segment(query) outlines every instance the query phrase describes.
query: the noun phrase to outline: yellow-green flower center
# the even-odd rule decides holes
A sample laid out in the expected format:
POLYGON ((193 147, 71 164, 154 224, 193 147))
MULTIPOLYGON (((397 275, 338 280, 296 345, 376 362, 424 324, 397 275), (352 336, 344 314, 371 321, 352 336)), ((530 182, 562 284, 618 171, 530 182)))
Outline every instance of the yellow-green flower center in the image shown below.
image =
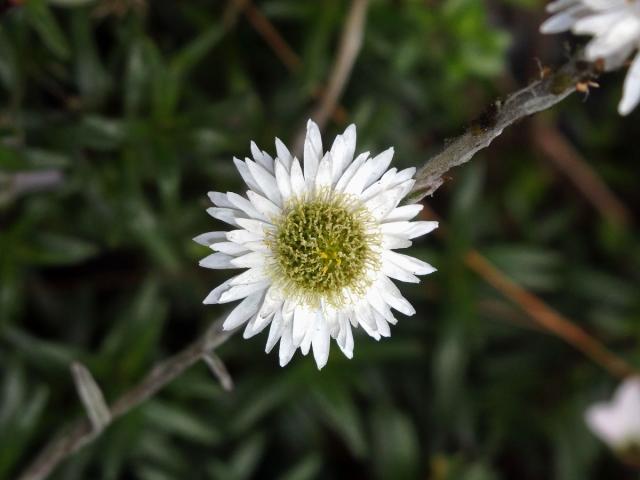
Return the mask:
POLYGON ((285 210, 269 241, 275 256, 274 281, 284 287, 286 294, 297 296, 299 301, 315 306, 323 299, 337 307, 345 301, 344 294, 345 288, 356 293, 362 293, 370 281, 365 276, 368 269, 377 265, 378 256, 372 248, 379 244, 379 234, 371 232, 371 220, 367 210, 342 196, 321 195, 314 199, 293 201, 285 210))

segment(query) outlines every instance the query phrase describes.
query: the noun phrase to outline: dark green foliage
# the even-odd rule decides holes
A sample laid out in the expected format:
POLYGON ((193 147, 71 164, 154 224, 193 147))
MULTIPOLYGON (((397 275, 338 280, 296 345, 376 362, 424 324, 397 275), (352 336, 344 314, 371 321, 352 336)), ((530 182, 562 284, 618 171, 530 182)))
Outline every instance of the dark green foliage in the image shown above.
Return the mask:
MULTIPOLYGON (((248 155, 250 139, 272 152, 274 135, 290 141, 306 120, 314 92, 326 81, 349 2, 338 1, 266 0, 255 2, 301 57, 302 68, 292 75, 242 14, 234 20, 227 1, 148 2, 146 11, 134 0, 30 0, 3 12, 0 26, 0 478, 14 478, 50 436, 67 421, 83 414, 67 368, 73 359, 87 364, 110 401, 132 386, 157 361, 184 347, 227 309, 201 305, 203 297, 228 275, 196 267, 207 250, 190 241, 195 235, 221 227, 205 214, 207 190, 238 191, 242 185, 230 159, 248 155), (44 184, 34 190, 15 180, 17 172, 35 174, 44 184)), ((233 393, 223 392, 204 365, 194 367, 158 395, 111 426, 100 439, 63 464, 53 479, 202 479, 429 478, 435 480, 553 479, 564 480, 635 478, 585 429, 584 407, 610 395, 617 382, 568 345, 534 327, 531 320, 464 265, 464 253, 476 247, 516 281, 580 324, 625 358, 640 366, 640 242, 635 225, 622 226, 605 220, 563 174, 553 169, 527 138, 528 122, 523 122, 461 170, 429 202, 442 217, 447 237, 429 236, 416 244, 412 252, 440 269, 420 284, 404 287, 419 314, 400 320, 391 337, 378 343, 359 333, 351 362, 334 349, 326 369, 319 373, 311 359, 297 355, 287 368, 278 367, 277 354, 264 355, 265 334, 249 341, 234 337, 218 351, 237 384, 233 393)), ((557 57, 535 50, 541 7, 529 1, 510 2, 373 0, 363 48, 342 101, 351 121, 358 123, 358 151, 396 147, 395 167, 417 166, 515 84, 509 72, 536 77, 535 56, 562 61, 561 40, 547 38, 557 57), (513 44, 513 62, 506 55, 513 44)), ((612 73, 585 104, 577 95, 555 109, 555 121, 638 219, 638 112, 623 120, 615 113, 622 77, 612 73)), ((331 124, 325 142, 346 126, 331 124)))

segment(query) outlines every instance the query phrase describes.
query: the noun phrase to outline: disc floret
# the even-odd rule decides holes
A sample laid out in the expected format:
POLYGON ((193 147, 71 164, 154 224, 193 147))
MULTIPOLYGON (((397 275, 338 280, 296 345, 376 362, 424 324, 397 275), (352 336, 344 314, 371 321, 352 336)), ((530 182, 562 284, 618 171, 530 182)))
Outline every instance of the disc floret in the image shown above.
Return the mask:
POLYGON ((367 272, 378 265, 379 234, 372 226, 373 222, 367 210, 358 204, 357 200, 339 195, 319 195, 311 199, 293 200, 288 204, 274 230, 269 242, 274 253, 275 260, 273 278, 288 295, 293 295, 309 306, 318 306, 322 299, 335 307, 344 303, 347 292, 358 294, 364 292, 369 282, 367 272))

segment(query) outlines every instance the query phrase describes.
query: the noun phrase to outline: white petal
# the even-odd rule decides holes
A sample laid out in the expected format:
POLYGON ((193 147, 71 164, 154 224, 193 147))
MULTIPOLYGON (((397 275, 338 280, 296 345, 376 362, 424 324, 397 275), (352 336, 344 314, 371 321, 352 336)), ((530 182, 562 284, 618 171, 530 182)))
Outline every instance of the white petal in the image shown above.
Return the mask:
POLYGON ((410 167, 399 171, 396 175, 392 183, 392 185, 399 184, 406 181, 407 180, 411 180, 414 176, 416 171, 416 167, 410 167))
POLYGON ((554 13, 558 11, 563 10, 571 6, 580 2, 580 0, 557 0, 549 3, 546 7, 546 11, 550 13, 554 13))
POLYGON ((380 340, 380 335, 377 331, 377 325, 371 309, 368 304, 364 304, 358 306, 355 311, 355 315, 359 325, 363 328, 368 335, 377 340, 380 340))
POLYGON ((627 7, 633 3, 628 0, 581 0, 588 8, 598 11, 606 10, 610 9, 623 7, 627 7))
POLYGON ((272 225, 259 220, 253 219, 238 218, 236 221, 238 225, 250 232, 260 236, 262 238, 266 235, 268 231, 273 230, 274 227, 272 225))
POLYGON ((321 135, 317 124, 310 119, 307 124, 307 131, 304 146, 304 176, 308 187, 311 188, 314 183, 318 165, 323 155, 321 135))
POLYGON ((371 162, 371 160, 369 160, 356 170, 344 189, 344 193, 353 195, 357 196, 361 195, 371 173, 374 166, 371 162))
MULTIPOLYGON (((615 393, 613 401, 616 407, 624 410, 629 413, 633 413, 636 408, 640 408, 640 377, 629 377, 619 386, 615 393)), ((636 411, 640 414, 640 409, 636 411)))
POLYGON ((585 55, 588 60, 594 61, 600 58, 605 58, 610 55, 615 54, 619 49, 624 48, 630 43, 636 43, 640 33, 640 19, 630 16, 618 22, 605 33, 594 38, 587 46, 585 50, 585 55))
POLYGON ((374 157, 370 161, 372 165, 371 173, 365 185, 365 187, 369 186, 380 178, 385 172, 389 166, 393 157, 395 148, 391 147, 374 157))
POLYGON ((290 176, 286 168, 280 160, 278 159, 275 164, 275 174, 276 182, 282 198, 284 205, 292 195, 292 189, 291 185, 290 176))
POLYGON ((224 240, 226 238, 227 232, 217 231, 215 232, 209 232, 201 234, 193 238, 193 241, 201 245, 208 246, 220 240, 224 240))
POLYGON ((211 201, 215 205, 219 207, 230 208, 236 208, 228 199, 226 194, 221 192, 216 192, 210 191, 212 192, 208 192, 208 196, 211 201))
POLYGON ((260 195, 250 190, 246 192, 250 201, 255 208, 255 209, 259 211, 261 215, 271 223, 281 214, 281 208, 272 202, 261 195, 260 195))
POLYGON ((243 246, 233 242, 219 242, 211 245, 210 248, 215 251, 223 253, 228 255, 235 256, 239 254, 247 253, 247 248, 243 246))
POLYGON ((405 237, 383 234, 382 239, 382 248, 391 250, 396 249, 401 249, 410 247, 413 243, 405 237))
POLYGON ((328 188, 332 186, 332 158, 330 153, 328 152, 322 159, 319 164, 316 177, 315 178, 315 185, 316 191, 320 191, 323 189, 328 188))
POLYGON ((403 297, 400 291, 390 279, 383 274, 378 281, 378 292, 386 303, 396 310, 408 316, 413 316, 416 312, 410 302, 403 297))
POLYGON ((383 219, 396 207, 413 185, 414 181, 413 180, 409 180, 393 188, 382 192, 364 203, 371 213, 374 219, 379 220, 383 219))
POLYGON ((360 169, 365 162, 369 155, 369 152, 364 152, 357 157, 347 168, 338 181, 334 189, 338 192, 343 192, 345 188, 352 178, 356 171, 360 169))
POLYGON ((322 321, 317 322, 315 333, 312 342, 313 353, 318 369, 322 369, 326 364, 329 356, 330 346, 330 336, 328 331, 326 322, 322 321))
POLYGON ((245 161, 251 174, 261 188, 261 192, 257 193, 264 193, 265 197, 269 199, 277 205, 282 205, 281 196, 274 176, 264 168, 256 163, 249 160, 245 161))
POLYGON ((249 188, 259 193, 264 193, 260 187, 251 174, 247 165, 244 161, 234 157, 234 163, 238 171, 245 182, 249 188))
POLYGON ((261 291, 248 296, 236 306, 226 319, 223 325, 223 330, 231 330, 236 328, 241 325, 254 315, 258 310, 262 301, 263 295, 261 291))
POLYGON ((385 319, 377 311, 373 311, 374 317, 376 322, 377 330, 382 337, 390 337, 391 333, 389 325, 385 319))
POLYGON ((625 441, 625 426, 622 418, 615 415, 615 412, 612 412, 608 404, 596 404, 588 409, 585 416, 585 419, 590 429, 612 448, 615 449, 622 446, 625 441))
POLYGON ((294 158, 291 168, 291 173, 290 178, 292 194, 293 197, 299 198, 303 198, 306 191, 305 181, 303 173, 299 162, 297 158, 294 158))
POLYGON ((544 34, 551 34, 563 32, 571 29, 577 18, 575 15, 586 9, 581 5, 574 5, 568 9, 553 16, 546 20, 540 27, 540 32, 544 34))
POLYGON ((353 335, 351 330, 351 326, 348 320, 345 315, 340 315, 339 321, 340 323, 340 328, 339 333, 337 338, 337 342, 339 347, 345 356, 350 359, 353 357, 353 335))
POLYGON ((576 35, 602 35, 620 20, 624 18, 625 12, 613 11, 612 12, 602 13, 591 15, 577 19, 572 30, 576 35))
POLYGON ((363 201, 367 201, 380 193, 385 190, 392 188, 396 183, 397 169, 394 167, 389 170, 377 181, 368 186, 362 193, 361 198, 363 201))
POLYGON ((232 264, 239 268, 244 268, 261 267, 266 264, 266 258, 264 254, 260 252, 251 252, 242 256, 234 258, 231 261, 232 264))
POLYGON ((342 135, 337 135, 331 147, 330 152, 332 160, 332 170, 331 174, 332 184, 336 184, 338 180, 351 160, 347 158, 346 146, 342 135))
POLYGON ((293 158, 290 152, 283 142, 279 138, 275 138, 275 142, 277 157, 280 161, 287 171, 289 171, 293 158))
POLYGON ((306 330, 305 334, 299 346, 302 355, 306 356, 309 352, 311 348, 312 341, 315 333, 315 325, 316 321, 314 316, 313 322, 313 326, 308 326, 306 330))
POLYGON ((269 353, 273 348, 282 335, 283 323, 282 313, 279 309, 275 314, 270 327, 268 338, 265 349, 265 353, 269 353))
POLYGON ((221 294, 228 290, 230 288, 230 280, 227 280, 217 287, 210 292, 203 302, 205 304, 215 304, 219 301, 221 294))
POLYGON ((346 339, 344 348, 341 349, 346 357, 350 359, 353 358, 354 341, 353 337, 353 333, 348 323, 347 322, 346 331, 346 339))
POLYGON ((261 151, 253 141, 252 141, 250 146, 251 148, 252 155, 256 162, 268 171, 273 173, 273 159, 265 152, 261 151))
POLYGON ((393 210, 385 217, 384 221, 387 222, 406 221, 410 220, 416 216, 422 210, 424 206, 421 204, 411 204, 398 207, 393 210))
POLYGON ((381 271, 385 275, 395 279, 401 281, 409 283, 418 283, 420 282, 419 278, 402 268, 398 267, 395 263, 388 261, 383 261, 381 271))
POLYGON ((264 253, 262 254, 270 256, 272 255, 271 249, 264 239, 260 240, 247 242, 242 245, 252 251, 264 253))
POLYGON ((294 345, 299 346, 303 340, 308 328, 309 324, 312 323, 314 313, 304 306, 300 305, 295 308, 293 319, 293 341, 294 345))
POLYGON ((416 275, 424 275, 432 273, 436 271, 434 267, 423 261, 414 257, 387 250, 388 251, 383 251, 382 256, 383 262, 388 261, 393 263, 407 271, 416 275))
POLYGON ((439 223, 436 221, 419 221, 415 222, 411 222, 410 228, 408 234, 410 239, 412 239, 429 233, 438 227, 439 223))
POLYGON ((239 267, 232 264, 231 261, 235 257, 222 253, 214 253, 199 261, 199 265, 206 268, 217 269, 234 269, 239 267))
POLYGON ((347 127, 342 134, 342 138, 344 139, 344 143, 347 150, 346 154, 347 160, 351 161, 356 151, 356 142, 357 136, 356 127, 353 123, 347 127))
POLYGON ((235 243, 242 244, 249 242, 258 241, 263 240, 264 236, 250 232, 244 229, 239 230, 234 230, 227 232, 226 238, 230 241, 235 243))
POLYGON ((401 236, 406 236, 411 239, 428 233, 434 230, 438 226, 438 222, 434 221, 417 221, 415 222, 402 221, 396 222, 382 223, 380 226, 382 233, 401 236))
POLYGON ((610 55, 605 58, 605 70, 609 71, 616 70, 622 67, 627 61, 633 52, 636 48, 635 43, 631 43, 626 46, 620 49, 614 53, 610 55))
POLYGON ((260 333, 270 324, 272 319, 275 318, 273 314, 263 317, 258 314, 248 323, 246 328, 243 334, 243 338, 247 339, 252 337, 260 333))
POLYGON ((279 355, 279 362, 281 367, 282 367, 289 363, 293 356, 297 347, 293 345, 292 336, 292 326, 289 322, 289 324, 284 325, 280 342, 279 355))
POLYGON ((633 61, 625 79, 623 93, 623 97, 618 108, 620 115, 627 115, 637 106, 640 101, 640 54, 638 54, 633 61))
POLYGON ((227 208, 210 207, 206 210, 209 215, 219 220, 234 226, 238 226, 237 220, 237 213, 235 210, 227 208))
MULTIPOLYGON (((385 321, 385 323, 388 322, 392 324, 396 324, 397 322, 391 311, 389 306, 383 299, 380 295, 377 288, 371 288, 367 295, 367 300, 375 312, 377 312, 385 321)), ((380 331, 380 328, 377 329, 380 331)))
POLYGON ((218 303, 226 303, 240 299, 257 292, 263 292, 269 285, 271 281, 265 280, 264 281, 248 284, 237 285, 233 286, 223 293, 220 296, 218 303))
POLYGON ((231 286, 260 282, 268 279, 268 275, 267 270, 263 267, 255 267, 249 269, 242 273, 234 277, 229 280, 229 285, 231 286))
POLYGON ((270 288, 265 297, 265 300, 263 304, 258 313, 258 320, 261 322, 265 320, 273 317, 276 311, 282 310, 284 300, 280 294, 275 287, 270 288))
POLYGON ((335 185, 346 169, 352 161, 354 156, 356 145, 356 128, 354 124, 350 124, 345 130, 342 135, 337 135, 330 150, 333 159, 332 176, 332 183, 335 185))
POLYGON ((236 208, 242 211, 248 216, 252 218, 256 218, 266 220, 268 219, 258 211, 249 200, 233 192, 228 192, 226 196, 227 196, 229 202, 233 208, 236 208))

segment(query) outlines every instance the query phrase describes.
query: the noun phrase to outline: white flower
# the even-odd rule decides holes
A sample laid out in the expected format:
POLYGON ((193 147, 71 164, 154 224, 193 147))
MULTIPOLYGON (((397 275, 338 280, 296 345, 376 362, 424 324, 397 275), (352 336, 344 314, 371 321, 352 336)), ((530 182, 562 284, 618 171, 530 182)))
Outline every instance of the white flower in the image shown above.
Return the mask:
POLYGON ((635 448, 640 448, 640 377, 633 377, 624 381, 617 390, 612 401, 593 405, 586 411, 586 421, 590 429, 615 451, 623 452, 628 449, 635 448))
MULTIPOLYGON (((585 51, 586 58, 590 61, 602 60, 607 70, 619 69, 640 46, 640 0, 557 0, 547 5, 547 10, 554 15, 543 23, 540 29, 542 33, 557 33, 568 30, 578 35, 590 35, 594 37, 588 44, 585 51)), ((620 115, 626 115, 632 111, 640 101, 640 54, 636 54, 627 74, 624 85, 623 96, 618 108, 620 115)))
POLYGON ((431 273, 436 270, 425 262, 391 250, 409 247, 412 239, 430 232, 438 226, 436 221, 411 221, 422 209, 421 205, 397 206, 414 185, 415 168, 387 170, 394 152, 392 147, 371 159, 366 151, 355 158, 356 130, 353 124, 336 138, 328 152, 324 153, 319 129, 314 122, 308 121, 303 166, 277 138, 275 159, 251 142, 252 159, 234 159, 236 167, 249 188, 246 197, 233 193, 210 192, 209 197, 216 206, 206 210, 210 215, 238 228, 228 232, 208 232, 193 239, 215 251, 199 263, 204 267, 218 269, 248 269, 242 273, 224 282, 206 297, 204 304, 226 303, 242 299, 224 322, 224 329, 233 329, 245 323, 244 338, 252 337, 270 325, 266 349, 268 353, 279 340, 279 359, 282 366, 288 363, 299 346, 305 356, 311 348, 319 369, 327 363, 331 338, 335 339, 342 352, 350 359, 353 354, 353 339, 351 327, 361 327, 376 340, 390 336, 390 325, 397 322, 391 308, 410 316, 416 312, 390 279, 418 283, 417 276, 431 273))

